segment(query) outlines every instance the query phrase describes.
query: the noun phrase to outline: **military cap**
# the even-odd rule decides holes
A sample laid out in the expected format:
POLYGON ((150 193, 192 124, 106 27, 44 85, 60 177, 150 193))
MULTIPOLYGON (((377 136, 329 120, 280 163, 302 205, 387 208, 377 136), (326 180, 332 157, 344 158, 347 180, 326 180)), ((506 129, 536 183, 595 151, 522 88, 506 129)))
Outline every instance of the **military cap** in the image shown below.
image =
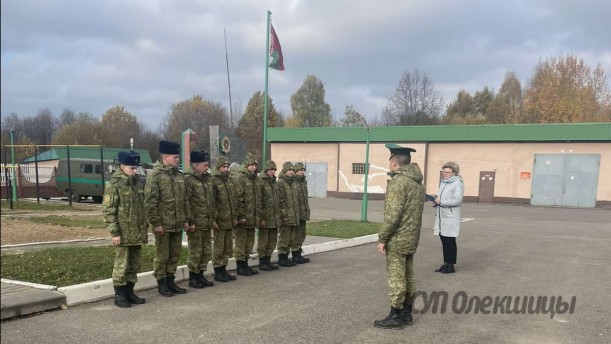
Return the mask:
POLYGON ((400 146, 396 144, 392 143, 388 143, 384 146, 389 149, 391 154, 390 157, 391 158, 395 155, 402 155, 411 156, 410 153, 412 152, 416 152, 416 150, 412 148, 400 146))
POLYGON ((269 170, 277 170, 277 168, 276 163, 272 160, 267 160, 267 161, 264 167, 264 172, 267 172, 269 170))
POLYGON ((226 165, 230 165, 230 164, 227 158, 223 156, 220 156, 219 158, 218 156, 215 167, 217 170, 221 168, 222 166, 226 165))
POLYGON ((285 162, 283 165, 282 171, 280 172, 284 172, 283 173, 287 171, 287 170, 294 169, 294 165, 290 162, 285 162))
POLYGON ((242 165, 246 167, 254 164, 258 165, 258 161, 256 160, 255 156, 250 153, 248 153, 244 160, 242 165))
POLYGON ((140 154, 132 150, 129 151, 120 151, 118 154, 117 159, 119 163, 119 164, 123 165, 132 166, 139 166, 140 164, 140 154))
POLYGON ((177 142, 169 141, 163 141, 163 140, 159 142, 159 153, 163 154, 176 155, 180 154, 180 146, 177 142))
POLYGON ((190 159, 191 163, 196 163, 205 162, 209 161, 209 155, 207 152, 203 151, 192 151, 190 154, 190 159))
POLYGON ((299 171, 303 170, 305 171, 306 169, 305 164, 301 162, 297 162, 294 166, 294 168, 296 172, 299 171))

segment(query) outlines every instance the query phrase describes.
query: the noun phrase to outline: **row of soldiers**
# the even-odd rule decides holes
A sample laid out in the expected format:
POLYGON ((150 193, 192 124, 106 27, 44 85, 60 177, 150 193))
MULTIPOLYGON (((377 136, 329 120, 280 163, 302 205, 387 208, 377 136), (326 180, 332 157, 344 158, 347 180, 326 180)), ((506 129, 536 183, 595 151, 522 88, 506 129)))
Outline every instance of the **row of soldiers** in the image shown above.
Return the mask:
POLYGON ((202 151, 190 152, 191 172, 185 175, 178 170, 180 147, 178 143, 170 141, 159 141, 160 159, 154 166, 143 187, 138 181, 136 170, 140 163, 139 153, 132 151, 119 152, 118 159, 119 166, 106 187, 103 204, 104 220, 111 234, 116 253, 112 279, 115 290, 115 305, 124 308, 134 304, 141 304, 146 302, 133 292, 140 266, 141 246, 147 243, 147 228, 152 228, 155 240, 154 276, 157 280, 157 291, 165 297, 188 292, 175 283, 175 274, 182 244, 183 231, 187 233, 189 252, 187 263, 189 271, 189 287, 202 288, 215 285, 204 276, 211 257, 214 269, 214 281, 227 282, 237 279, 225 269, 231 256, 235 257, 238 275, 249 276, 259 273, 248 265, 258 228, 258 270, 271 271, 309 262, 309 258, 303 256, 301 247, 306 237, 306 222, 310 217, 304 164, 285 162, 277 179, 275 161, 268 160, 259 174, 257 161, 250 153, 241 165, 229 171, 229 161, 224 157, 219 157, 211 172, 209 153, 202 151), (277 264, 270 259, 277 246, 279 258, 277 264))

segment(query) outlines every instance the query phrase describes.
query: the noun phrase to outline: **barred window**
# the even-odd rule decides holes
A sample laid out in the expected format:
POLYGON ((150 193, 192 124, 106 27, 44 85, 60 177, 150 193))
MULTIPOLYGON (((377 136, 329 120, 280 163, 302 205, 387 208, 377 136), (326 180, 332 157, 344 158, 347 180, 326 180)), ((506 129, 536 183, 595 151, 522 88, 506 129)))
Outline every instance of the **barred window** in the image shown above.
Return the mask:
POLYGON ((365 173, 365 163, 352 163, 352 174, 359 174, 364 175, 365 173))

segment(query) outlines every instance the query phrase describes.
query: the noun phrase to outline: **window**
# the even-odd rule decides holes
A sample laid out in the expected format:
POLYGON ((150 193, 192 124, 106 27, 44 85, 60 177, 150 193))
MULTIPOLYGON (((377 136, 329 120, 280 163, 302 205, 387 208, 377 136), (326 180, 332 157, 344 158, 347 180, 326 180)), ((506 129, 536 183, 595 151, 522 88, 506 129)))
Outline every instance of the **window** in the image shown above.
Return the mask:
POLYGON ((352 174, 360 174, 364 175, 365 173, 365 163, 352 163, 352 174))
POLYGON ((93 173, 93 165, 91 164, 81 164, 80 167, 80 173, 93 173))
POLYGON ((95 174, 101 174, 102 170, 101 165, 95 165, 95 174))

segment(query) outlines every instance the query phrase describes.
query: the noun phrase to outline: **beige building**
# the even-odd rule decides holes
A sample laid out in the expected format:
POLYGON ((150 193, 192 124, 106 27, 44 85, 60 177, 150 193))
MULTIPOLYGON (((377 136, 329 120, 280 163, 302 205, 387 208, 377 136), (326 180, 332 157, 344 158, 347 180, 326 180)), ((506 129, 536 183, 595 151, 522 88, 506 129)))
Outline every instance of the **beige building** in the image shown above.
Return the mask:
MULTIPOLYGON (((433 194, 437 192, 440 179, 440 169, 445 161, 455 161, 460 165, 465 187, 465 200, 469 202, 498 203, 514 203, 538 205, 590 207, 611 206, 611 184, 603 183, 601 175, 606 171, 611 171, 611 123, 587 123, 583 124, 443 126, 395 127, 373 127, 370 132, 369 157, 369 172, 367 182, 367 190, 370 199, 382 199, 386 188, 389 152, 384 146, 388 141, 418 150, 412 154, 412 161, 418 163, 422 170, 427 193, 433 194)), ((361 199, 365 186, 365 173, 367 130, 363 128, 268 128, 268 137, 271 142, 272 158, 279 164, 285 161, 301 161, 307 164, 310 195, 316 197, 336 197, 361 199)))

